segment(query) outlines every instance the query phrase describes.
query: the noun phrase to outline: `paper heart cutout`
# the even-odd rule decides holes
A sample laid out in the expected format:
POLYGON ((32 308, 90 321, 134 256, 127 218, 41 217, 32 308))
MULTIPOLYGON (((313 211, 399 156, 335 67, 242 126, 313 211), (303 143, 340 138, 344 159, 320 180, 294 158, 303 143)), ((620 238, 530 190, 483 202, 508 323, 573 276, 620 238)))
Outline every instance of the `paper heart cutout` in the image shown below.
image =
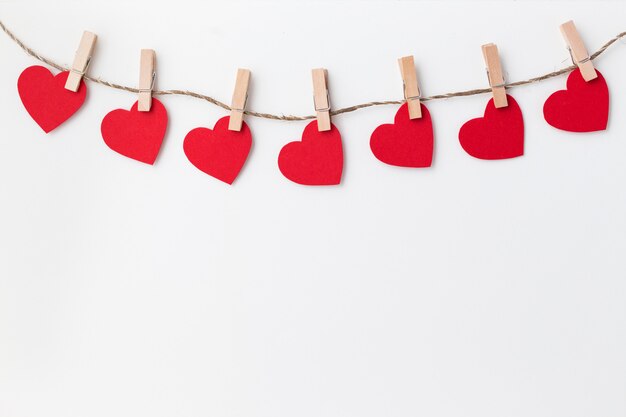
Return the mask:
POLYGON ((463 125, 459 132, 459 139, 462 147, 469 155, 482 159, 491 160, 513 158, 524 154, 524 124, 521 110, 514 98, 507 94, 508 107, 496 108, 492 97, 488 102, 483 117, 470 120, 463 125))
POLYGON ((559 90, 550 95, 544 104, 543 111, 545 120, 552 126, 558 129, 573 132, 588 132, 605 130, 608 122, 609 106, 609 96, 608 87, 604 78, 600 72, 596 70, 598 77, 586 83, 578 68, 569 74, 566 85, 566 90, 559 90))
POLYGON ((119 109, 109 112, 104 118, 101 125, 101 133, 106 144, 113 150, 129 158, 152 165, 157 157, 165 134, 168 120, 166 110, 161 102, 153 98, 150 112, 138 112, 138 102, 135 102, 130 111, 119 109))
POLYGON ((302 135, 302 140, 288 143, 281 149, 278 159, 279 169, 284 176, 293 182, 304 185, 336 185, 340 183, 343 169, 343 154, 341 136, 337 128, 331 123, 331 130, 319 132, 317 126, 317 121, 312 121, 305 128, 302 135))
POLYGON ((20 98, 27 111, 34 121, 47 133, 53 130, 69 118, 82 106, 86 97, 87 87, 82 79, 77 93, 64 88, 69 72, 67 71, 61 72, 55 76, 46 68, 42 66, 32 66, 25 69, 19 76, 17 85, 20 98))
POLYGON ((203 128, 197 128, 190 131, 186 136, 183 144, 184 152, 191 163, 197 168, 207 174, 229 184, 233 183, 243 166, 248 156, 252 143, 251 131, 244 121, 240 131, 232 131, 228 129, 230 117, 226 116, 218 120, 213 129, 203 128))
POLYGON ((370 147, 376 158, 387 164, 403 167, 430 167, 432 163, 434 141, 432 121, 429 113, 425 105, 421 104, 422 117, 418 119, 409 119, 408 104, 404 103, 398 110, 395 116, 393 124, 384 124, 377 127, 371 135, 370 147))

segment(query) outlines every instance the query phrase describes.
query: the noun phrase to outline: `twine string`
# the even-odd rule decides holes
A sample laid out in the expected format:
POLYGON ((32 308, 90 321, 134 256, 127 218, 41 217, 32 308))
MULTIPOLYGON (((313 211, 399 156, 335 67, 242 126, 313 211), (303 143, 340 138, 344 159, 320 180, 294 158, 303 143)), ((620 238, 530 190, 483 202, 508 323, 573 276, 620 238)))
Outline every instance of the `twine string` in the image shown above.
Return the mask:
MULTIPOLYGON (((68 71, 69 69, 48 58, 41 55, 26 45, 0 21, 0 29, 26 53, 43 63, 60 71, 68 71)), ((173 90, 154 90, 152 95, 175 95, 188 96, 204 100, 225 110, 232 111, 231 107, 223 102, 210 96, 191 91, 171 89, 173 90)), ((562 75, 576 69, 576 65, 569 66, 543 75, 527 79, 504 84, 506 88, 516 87, 539 82, 562 75)), ((491 88, 480 88, 440 94, 422 97, 420 101, 430 101, 458 97, 472 96, 491 92, 491 88)), ((397 105, 403 104, 405 100, 389 100, 385 101, 373 101, 330 111, 331 116, 347 113, 374 106, 397 105)), ((244 110, 245 115, 267 119, 287 121, 298 121, 314 119, 315 115, 298 116, 294 115, 283 115, 259 112, 250 110, 244 110)), ((133 93, 139 93, 139 89, 122 85, 104 80, 98 77, 85 75, 83 79, 112 88, 133 93)), ((588 58, 593 61, 602 54, 612 45, 626 36, 626 30, 610 39, 588 58)))

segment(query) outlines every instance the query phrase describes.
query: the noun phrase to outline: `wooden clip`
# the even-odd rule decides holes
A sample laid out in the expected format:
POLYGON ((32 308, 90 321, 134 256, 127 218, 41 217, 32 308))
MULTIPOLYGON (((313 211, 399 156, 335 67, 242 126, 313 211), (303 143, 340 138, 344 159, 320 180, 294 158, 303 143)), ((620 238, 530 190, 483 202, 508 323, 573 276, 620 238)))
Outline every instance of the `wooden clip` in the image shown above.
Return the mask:
POLYGON ((586 48, 575 26, 574 22, 570 20, 559 26, 563 37, 564 37, 573 62, 577 65, 584 80, 586 81, 590 81, 598 77, 586 48))
POLYGON ((504 78, 497 46, 492 43, 482 45, 482 51, 487 68, 487 72, 490 86, 491 87, 494 100, 494 104, 496 108, 508 107, 508 103, 506 94, 504 78))
POLYGON ((318 131, 327 131, 331 130, 330 113, 330 107, 329 94, 327 84, 327 80, 328 74, 325 68, 312 69, 312 74, 314 93, 314 103, 316 112, 318 131))
POLYGON ((79 88, 82 79, 86 72, 92 57, 93 50, 98 36, 88 31, 84 31, 78 48, 76 52, 73 64, 66 81, 65 88, 73 92, 77 92, 79 88))
POLYGON ((414 56, 407 56, 401 58, 398 60, 403 81, 403 91, 405 100, 408 106, 409 118, 414 119, 421 118, 422 116, 420 100, 421 96, 416 74, 414 60, 414 56))
POLYGON ((152 102, 152 92, 154 85, 156 74, 155 70, 156 58, 155 51, 150 49, 141 49, 140 68, 140 75, 138 99, 138 111, 142 112, 146 112, 150 111, 152 102))
POLYGON ((234 93, 233 94, 231 104, 231 110, 228 129, 232 131, 241 131, 244 113, 248 95, 248 89, 251 72, 247 69, 238 69, 237 74, 234 93))

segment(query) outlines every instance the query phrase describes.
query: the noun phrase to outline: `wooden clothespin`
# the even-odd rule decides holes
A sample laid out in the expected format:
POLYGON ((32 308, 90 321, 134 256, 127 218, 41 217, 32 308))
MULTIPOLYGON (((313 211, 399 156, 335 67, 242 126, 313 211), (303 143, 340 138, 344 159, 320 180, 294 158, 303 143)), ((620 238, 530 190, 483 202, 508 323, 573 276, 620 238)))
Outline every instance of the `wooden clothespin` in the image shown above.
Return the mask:
POLYGON ((81 81, 86 72, 92 57, 93 50, 98 36, 91 32, 84 31, 78 48, 76 52, 72 67, 66 80, 65 89, 69 90, 73 92, 77 92, 81 81))
POLYGON ((140 75, 138 99, 138 111, 142 112, 146 112, 150 111, 152 102, 152 92, 154 85, 156 74, 155 70, 156 58, 155 51, 150 49, 141 49, 140 68, 140 75))
POLYGON ((412 119, 421 118, 422 116, 420 100, 421 96, 416 74, 414 60, 414 56, 407 56, 401 58, 398 60, 403 81, 403 90, 405 101, 407 102, 409 114, 409 118, 412 119))
POLYGON ((314 103, 316 112, 318 131, 327 131, 331 130, 330 113, 330 105, 327 81, 328 74, 325 68, 312 69, 312 74, 314 93, 314 103))
POLYGON ((487 72, 490 86, 491 87, 494 100, 494 104, 496 108, 508 107, 508 103, 506 95, 505 84, 503 73, 500 60, 497 46, 492 43, 488 44, 482 45, 482 51, 487 68, 487 72))
POLYGON ((241 131, 244 113, 248 95, 248 89, 251 72, 247 69, 238 69, 237 74, 234 93, 233 94, 231 104, 231 110, 228 129, 232 131, 241 131))
POLYGON ((559 26, 565 40, 573 62, 578 66, 582 76, 585 81, 590 81, 598 77, 586 48, 575 26, 574 22, 570 20, 559 26))

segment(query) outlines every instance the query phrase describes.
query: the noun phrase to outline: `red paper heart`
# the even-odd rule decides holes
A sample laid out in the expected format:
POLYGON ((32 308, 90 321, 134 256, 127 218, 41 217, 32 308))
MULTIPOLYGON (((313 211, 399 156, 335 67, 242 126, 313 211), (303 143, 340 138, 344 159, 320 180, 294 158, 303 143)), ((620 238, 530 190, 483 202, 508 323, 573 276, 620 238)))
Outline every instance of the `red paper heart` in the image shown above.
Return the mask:
POLYGON ((86 97, 87 87, 82 79, 77 93, 64 88, 69 72, 65 71, 54 76, 48 69, 42 66, 32 66, 25 69, 18 78, 18 91, 22 102, 27 111, 36 123, 47 133, 59 126, 76 112, 82 105, 86 97))
POLYGON ((395 116, 393 124, 384 124, 377 127, 372 134, 370 141, 370 147, 376 158, 385 163, 392 165, 404 167, 430 167, 432 163, 433 149, 433 128, 430 115, 425 105, 421 104, 422 117, 418 119, 409 119, 408 107, 406 103, 400 107, 395 116))
POLYGON ((343 154, 341 137, 337 128, 331 124, 331 130, 320 132, 317 127, 317 121, 313 121, 305 127, 301 140, 288 143, 281 149, 278 159, 279 169, 285 177, 294 182, 305 185, 335 185, 340 183, 343 166, 343 154))
POLYGON ((245 122, 242 123, 241 131, 232 131, 228 129, 230 117, 226 116, 218 120, 213 129, 203 128, 197 128, 190 131, 185 137, 183 146, 186 156, 195 167, 209 175, 229 184, 233 183, 243 166, 248 156, 252 143, 251 131, 245 122))
POLYGON ((513 158, 524 154, 524 126, 522 112, 516 101, 511 96, 507 94, 508 107, 496 108, 492 98, 487 104, 483 117, 470 120, 463 125, 459 132, 459 140, 464 150, 469 154, 477 158, 489 160, 513 158))
POLYGON ((154 164, 160 149, 165 133, 168 121, 166 109, 161 102, 153 98, 150 112, 141 112, 137 111, 138 101, 133 105, 130 111, 119 109, 109 112, 104 118, 101 125, 101 133, 106 144, 113 150, 127 157, 149 164, 154 164))
POLYGON ((604 78, 600 72, 596 70, 598 77, 588 82, 583 79, 578 68, 570 73, 567 80, 567 89, 557 91, 547 98, 543 108, 544 118, 550 125, 558 129, 573 132, 588 132, 605 130, 608 122, 609 104, 609 96, 608 87, 604 78))

